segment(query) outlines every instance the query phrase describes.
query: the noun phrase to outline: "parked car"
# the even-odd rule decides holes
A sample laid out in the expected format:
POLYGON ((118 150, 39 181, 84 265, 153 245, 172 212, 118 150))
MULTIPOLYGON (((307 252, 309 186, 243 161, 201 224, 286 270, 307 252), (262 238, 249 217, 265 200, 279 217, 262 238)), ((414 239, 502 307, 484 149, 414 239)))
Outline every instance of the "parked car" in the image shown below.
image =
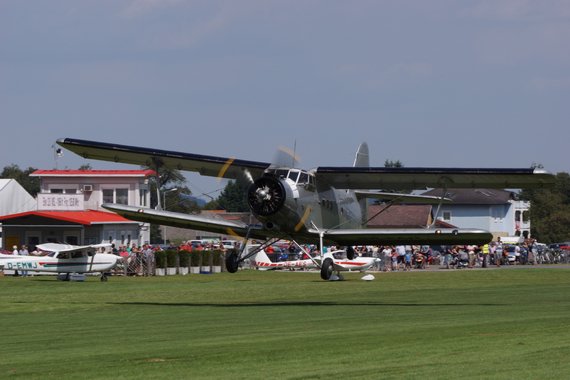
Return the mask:
MULTIPOLYGON (((508 256, 508 259, 509 263, 514 263, 520 260, 517 257, 516 250, 516 246, 514 245, 504 245, 503 248, 503 250, 507 252, 508 256)), ((520 256, 520 252, 519 250, 519 254, 520 256)))

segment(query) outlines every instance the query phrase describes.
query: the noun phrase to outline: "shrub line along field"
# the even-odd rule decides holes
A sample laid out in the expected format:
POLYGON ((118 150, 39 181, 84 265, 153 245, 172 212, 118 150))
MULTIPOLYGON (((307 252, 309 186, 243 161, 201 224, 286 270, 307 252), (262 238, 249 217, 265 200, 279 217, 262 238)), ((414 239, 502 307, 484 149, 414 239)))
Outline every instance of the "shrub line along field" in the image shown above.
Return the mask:
POLYGON ((24 278, 0 277, 0 320, 3 334, 0 355, 0 377, 33 379, 68 378, 98 379, 167 378, 298 379, 315 378, 436 378, 441 379, 470 378, 565 379, 570 377, 570 336, 568 325, 570 310, 570 269, 553 267, 510 270, 476 270, 470 271, 378 273, 372 282, 359 281, 360 273, 348 274, 343 282, 325 282, 315 273, 267 272, 246 270, 231 274, 154 277, 112 277, 106 284, 91 276, 86 282, 59 282, 52 276, 24 278))

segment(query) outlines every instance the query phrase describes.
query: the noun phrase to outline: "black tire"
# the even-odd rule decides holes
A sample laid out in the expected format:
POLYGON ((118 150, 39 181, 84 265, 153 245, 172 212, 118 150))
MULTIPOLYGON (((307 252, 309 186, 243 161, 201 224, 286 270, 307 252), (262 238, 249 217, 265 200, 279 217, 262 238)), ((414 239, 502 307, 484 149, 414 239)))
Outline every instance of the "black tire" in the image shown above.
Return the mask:
POLYGON ((108 277, 106 275, 102 275, 100 279, 101 282, 106 282, 108 281, 108 277))
POLYGON ((333 260, 330 258, 326 258, 323 262, 320 273, 323 280, 329 280, 331 277, 333 273, 333 260))
POLYGON ((352 246, 348 246, 346 250, 347 257, 349 260, 353 260, 355 257, 355 252, 353 247, 352 246))
POLYGON ((226 262, 226 270, 230 273, 236 273, 238 270, 239 266, 239 262, 238 253, 235 251, 231 251, 226 257, 225 264, 226 262))

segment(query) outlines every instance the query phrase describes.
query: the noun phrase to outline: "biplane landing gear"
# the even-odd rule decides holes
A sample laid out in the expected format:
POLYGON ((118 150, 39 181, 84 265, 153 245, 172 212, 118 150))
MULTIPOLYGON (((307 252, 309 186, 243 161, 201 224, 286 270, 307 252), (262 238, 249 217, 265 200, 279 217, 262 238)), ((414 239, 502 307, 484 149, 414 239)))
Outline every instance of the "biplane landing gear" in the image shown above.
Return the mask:
POLYGON ((233 250, 227 255, 226 260, 226 268, 229 273, 235 273, 238 271, 239 265, 239 257, 238 253, 234 250, 233 250))
POLYGON ((330 258, 326 258, 323 262, 320 273, 323 280, 329 280, 331 277, 333 273, 333 260, 330 258))

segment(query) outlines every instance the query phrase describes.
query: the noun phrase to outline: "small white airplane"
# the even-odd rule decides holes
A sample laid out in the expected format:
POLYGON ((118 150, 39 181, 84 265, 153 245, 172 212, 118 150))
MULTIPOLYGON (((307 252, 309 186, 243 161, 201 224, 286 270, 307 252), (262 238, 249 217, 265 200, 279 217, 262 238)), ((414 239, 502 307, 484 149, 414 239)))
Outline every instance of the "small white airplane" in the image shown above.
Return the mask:
POLYGON ((257 252, 254 260, 254 264, 258 270, 285 269, 301 269, 318 268, 318 262, 314 259, 290 260, 272 262, 263 249, 262 249, 257 252))
POLYGON ((101 281, 107 281, 107 272, 115 266, 120 257, 112 254, 97 252, 99 249, 109 247, 111 244, 102 244, 79 246, 55 243, 45 243, 35 247, 45 254, 40 256, 30 255, 24 256, 0 254, 0 269, 40 272, 49 272, 63 274, 59 279, 70 280, 70 275, 76 273, 80 274, 96 272, 101 272, 101 281))
POLYGON ((364 272, 371 269, 376 263, 380 262, 380 258, 366 257, 361 257, 357 256, 352 259, 347 258, 347 250, 334 250, 336 251, 329 252, 323 255, 322 259, 318 257, 317 261, 323 260, 320 266, 321 270, 321 278, 324 280, 343 280, 340 272, 347 271, 355 271, 364 272), (338 274, 334 274, 335 270, 338 274))

